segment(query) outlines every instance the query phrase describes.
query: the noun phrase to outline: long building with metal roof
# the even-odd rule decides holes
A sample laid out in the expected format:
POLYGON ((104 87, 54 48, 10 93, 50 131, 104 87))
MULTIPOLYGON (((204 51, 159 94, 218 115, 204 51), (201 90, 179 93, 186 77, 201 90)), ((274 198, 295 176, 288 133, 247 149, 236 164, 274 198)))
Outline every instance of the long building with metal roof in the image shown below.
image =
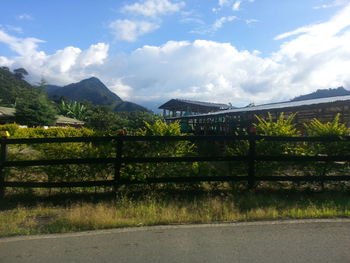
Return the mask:
POLYGON ((266 117, 269 113, 276 119, 282 112, 287 116, 293 113, 297 113, 295 121, 301 127, 303 123, 307 123, 315 117, 321 121, 332 121, 337 113, 341 113, 341 121, 350 126, 350 95, 346 96, 342 96, 296 101, 283 102, 267 104, 249 107, 229 109, 209 113, 167 118, 167 120, 180 120, 185 130, 199 134, 231 133, 237 131, 246 130, 250 125, 256 121, 255 115, 266 117))
POLYGON ((226 110, 232 108, 230 105, 225 104, 205 102, 188 100, 180 99, 172 99, 160 106, 159 105, 159 109, 163 109, 163 116, 166 117, 173 117, 187 115, 195 115, 212 112, 216 112, 222 110, 226 110))

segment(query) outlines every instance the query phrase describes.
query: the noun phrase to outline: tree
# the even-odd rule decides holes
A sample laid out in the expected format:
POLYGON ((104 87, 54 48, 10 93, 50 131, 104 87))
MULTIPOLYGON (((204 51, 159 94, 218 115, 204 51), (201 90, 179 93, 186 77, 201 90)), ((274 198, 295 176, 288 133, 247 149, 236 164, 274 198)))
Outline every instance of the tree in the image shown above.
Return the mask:
POLYGON ((56 115, 57 113, 54 106, 49 102, 46 96, 42 93, 37 94, 33 93, 27 98, 22 98, 18 99, 16 106, 15 120, 20 124, 27 125, 31 127, 36 126, 50 126, 56 124, 56 115))
POLYGON ((89 106, 88 110, 86 114, 86 118, 87 126, 94 129, 98 131, 102 131, 108 133, 112 132, 116 132, 118 129, 122 129, 127 127, 128 125, 128 120, 122 117, 116 113, 111 111, 108 107, 104 106, 90 105, 89 106))
POLYGON ((20 79, 24 79, 25 76, 29 74, 28 73, 24 68, 17 68, 19 69, 15 69, 14 72, 15 76, 20 79))

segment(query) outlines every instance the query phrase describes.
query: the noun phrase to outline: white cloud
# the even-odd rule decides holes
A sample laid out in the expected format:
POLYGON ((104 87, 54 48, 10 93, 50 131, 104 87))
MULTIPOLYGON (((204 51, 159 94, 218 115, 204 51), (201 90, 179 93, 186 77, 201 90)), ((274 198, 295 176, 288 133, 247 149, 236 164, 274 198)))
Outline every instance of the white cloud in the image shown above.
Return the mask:
POLYGON ((240 10, 240 6, 242 1, 238 0, 236 1, 235 1, 232 7, 233 10, 235 11, 239 11, 240 10))
POLYGON ((34 81, 38 81, 42 75, 51 84, 66 84, 92 76, 98 77, 124 99, 144 103, 151 100, 161 103, 170 98, 183 98, 226 103, 231 101, 233 105, 242 106, 252 101, 259 103, 284 100, 322 88, 334 88, 342 85, 350 90, 350 19, 350 4, 326 22, 307 26, 280 35, 275 38, 282 41, 280 47, 274 54, 263 58, 258 51, 239 50, 231 44, 204 40, 189 41, 170 41, 160 46, 144 46, 129 54, 121 54, 113 56, 108 56, 108 45, 103 43, 93 45, 85 51, 75 47, 67 47, 50 55, 40 51, 38 45, 40 40, 33 38, 15 38, 0 30, 0 41, 5 43, 19 54, 16 58, 0 57, 0 65, 7 65, 13 68, 21 66, 28 70, 34 81))
POLYGON ((255 19, 247 19, 245 20, 246 24, 250 25, 249 24, 260 22, 258 21, 260 20, 255 19))
POLYGON ((189 32, 191 33, 204 35, 205 34, 212 34, 214 33, 223 27, 225 23, 231 22, 237 19, 237 17, 235 16, 225 16, 227 17, 222 17, 215 20, 215 21, 212 25, 208 26, 203 25, 200 27, 189 32))
POLYGON ((34 53, 38 46, 38 43, 41 43, 45 41, 39 39, 33 38, 19 38, 12 36, 8 34, 4 31, 0 29, 0 42, 2 42, 6 44, 10 47, 10 49, 23 56, 28 56, 34 53))
POLYGON ((145 0, 141 2, 140 2, 130 5, 126 5, 122 8, 122 12, 128 13, 145 16, 146 17, 152 17, 152 18, 163 15, 180 11, 185 5, 185 3, 181 1, 182 2, 172 2, 168 0, 145 0))
POLYGON ((100 65, 104 62, 108 55, 109 45, 104 43, 98 43, 90 46, 87 50, 82 52, 80 60, 80 63, 85 67, 92 65, 100 65))
POLYGON ((216 20, 212 26, 212 31, 216 31, 218 30, 226 23, 234 21, 234 20, 238 18, 234 16, 228 16, 226 17, 222 17, 216 20))
POLYGON ((18 15, 15 17, 19 20, 33 20, 33 17, 29 14, 24 14, 26 13, 18 15))
POLYGON ((335 7, 342 6, 349 4, 349 0, 334 0, 332 1, 328 4, 318 5, 320 6, 315 6, 314 9, 322 9, 335 7))
POLYGON ((21 27, 10 25, 4 25, 0 24, 0 29, 7 30, 5 31, 10 31, 18 33, 23 33, 23 29, 21 27))
POLYGON ((218 0, 218 5, 221 7, 226 6, 230 4, 231 0, 218 0))
POLYGON ((241 7, 242 4, 246 2, 251 3, 255 2, 255 0, 218 0, 218 7, 216 8, 214 8, 211 10, 215 13, 217 13, 224 8, 230 8, 234 11, 240 11, 241 7))
POLYGON ((122 19, 124 20, 117 20, 111 23, 109 26, 112 30, 116 38, 122 40, 130 42, 132 42, 136 41, 139 37, 143 35, 151 32, 159 28, 159 25, 155 23, 146 21, 133 21, 126 19, 122 19))

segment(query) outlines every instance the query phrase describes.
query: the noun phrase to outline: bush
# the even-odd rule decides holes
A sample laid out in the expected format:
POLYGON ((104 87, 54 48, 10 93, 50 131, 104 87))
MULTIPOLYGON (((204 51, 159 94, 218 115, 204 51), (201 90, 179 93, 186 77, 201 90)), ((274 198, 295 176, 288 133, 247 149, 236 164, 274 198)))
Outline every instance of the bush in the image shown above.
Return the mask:
POLYGON ((7 124, 3 125, 0 125, 0 134, 4 134, 2 133, 8 131, 10 135, 11 136, 12 136, 16 133, 19 128, 20 127, 16 124, 7 124))
MULTIPOLYGON (((344 123, 340 123, 340 114, 337 114, 332 122, 323 123, 316 119, 313 119, 309 124, 305 124, 306 131, 309 136, 314 136, 337 137, 341 138, 344 136, 349 136, 350 130, 344 123)), ((335 141, 333 142, 309 142, 306 146, 307 154, 315 156, 327 156, 346 155, 350 154, 350 141, 335 141)), ((322 176, 329 175, 341 172, 345 174, 349 172, 349 167, 348 163, 336 162, 318 162, 312 167, 316 175, 322 176)))
MULTIPOLYGON (((125 146, 125 155, 132 157, 180 157, 189 156, 194 154, 194 145, 187 141, 156 141, 152 142, 131 142, 125 146)), ((154 164, 148 163, 146 164, 137 164, 127 165, 123 171, 122 176, 125 178, 143 180, 150 177, 157 176, 155 177, 178 176, 185 176, 192 175, 193 169, 197 164, 183 163, 158 163, 154 164)), ((145 128, 138 131, 136 135, 143 136, 183 136, 180 130, 179 122, 168 124, 158 119, 154 124, 145 123, 145 128)))
MULTIPOLYGON (((104 143, 95 144, 89 143, 43 143, 45 144, 15 145, 10 145, 8 158, 11 160, 58 159, 111 157, 115 151, 113 145, 104 143)), ((47 181, 51 182, 68 181, 96 180, 109 178, 112 174, 112 165, 85 164, 83 165, 56 165, 11 169, 7 178, 11 180, 15 179, 23 181, 33 180, 38 181, 47 181)), ((93 130, 85 128, 81 129, 70 128, 51 128, 47 129, 41 128, 25 128, 17 129, 12 138, 41 138, 86 137, 96 135, 93 130)))
MULTIPOLYGON (((282 112, 275 121, 272 116, 269 112, 267 119, 261 118, 263 117, 255 116, 258 122, 254 124, 256 128, 258 135, 267 136, 284 136, 288 137, 299 136, 300 132, 296 128, 293 122, 296 114, 292 114, 287 117, 282 112)), ((268 141, 264 140, 257 141, 256 147, 256 153, 259 155, 273 156, 282 155, 298 155, 303 154, 304 149, 302 144, 293 142, 276 142, 268 141)), ((289 170, 293 170, 300 164, 296 164, 290 163, 281 165, 281 162, 257 162, 257 170, 258 174, 263 175, 273 175, 277 174, 280 175, 284 171, 289 170)), ((246 146, 246 152, 248 147, 246 146)))

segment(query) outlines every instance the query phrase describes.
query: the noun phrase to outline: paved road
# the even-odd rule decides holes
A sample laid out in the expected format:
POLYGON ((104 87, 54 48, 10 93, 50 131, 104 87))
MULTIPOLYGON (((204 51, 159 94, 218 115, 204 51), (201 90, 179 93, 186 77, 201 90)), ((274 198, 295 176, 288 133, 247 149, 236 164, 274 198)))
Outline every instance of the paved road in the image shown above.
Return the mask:
POLYGON ((78 262, 88 263, 93 262, 143 262, 164 262, 168 263, 179 262, 198 262, 202 263, 213 262, 266 262, 270 263, 295 262, 319 263, 328 262, 332 263, 345 262, 350 263, 350 220, 340 219, 336 220, 314 220, 292 221, 262 222, 221 224, 132 228, 67 234, 24 237, 6 238, 0 239, 0 263, 23 262, 43 262, 47 263, 78 262))

